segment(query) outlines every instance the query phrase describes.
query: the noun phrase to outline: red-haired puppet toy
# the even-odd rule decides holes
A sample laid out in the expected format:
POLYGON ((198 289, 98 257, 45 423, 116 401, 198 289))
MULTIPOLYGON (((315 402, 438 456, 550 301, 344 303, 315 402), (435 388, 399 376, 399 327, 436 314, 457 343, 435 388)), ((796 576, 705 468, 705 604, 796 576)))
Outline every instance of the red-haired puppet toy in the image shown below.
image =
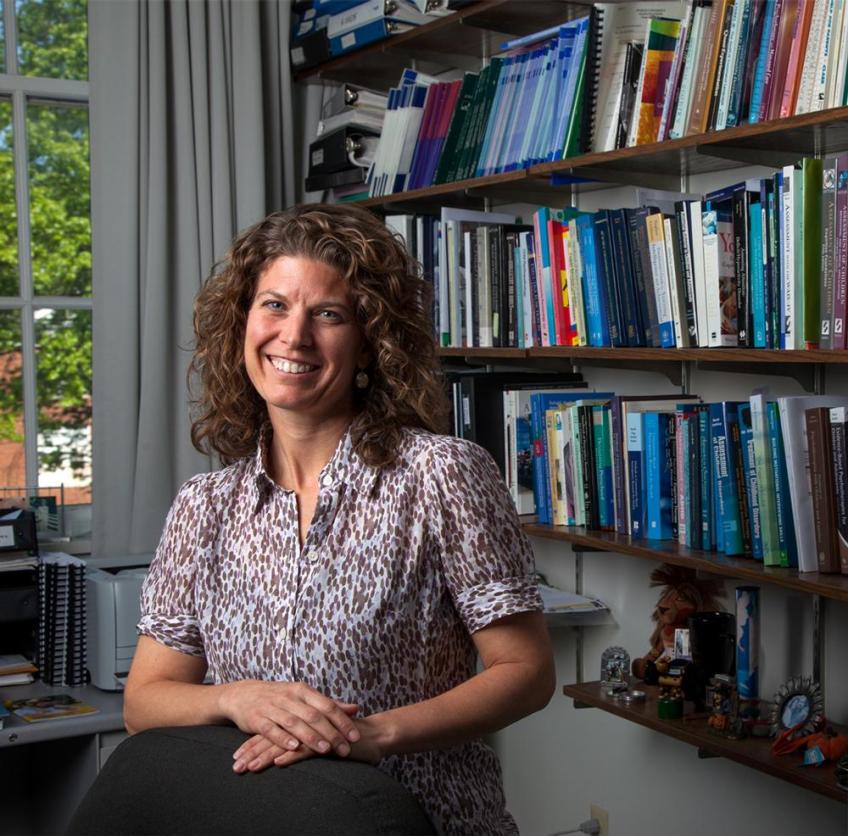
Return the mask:
POLYGON ((657 623, 650 640, 651 648, 645 656, 633 660, 632 673, 639 678, 644 679, 648 663, 663 658, 672 658, 673 653, 675 628, 687 628, 689 616, 696 612, 717 609, 718 597, 723 593, 723 584, 719 580, 698 578, 694 570, 667 564, 663 564, 651 573, 650 586, 662 586, 663 590, 651 618, 657 623))

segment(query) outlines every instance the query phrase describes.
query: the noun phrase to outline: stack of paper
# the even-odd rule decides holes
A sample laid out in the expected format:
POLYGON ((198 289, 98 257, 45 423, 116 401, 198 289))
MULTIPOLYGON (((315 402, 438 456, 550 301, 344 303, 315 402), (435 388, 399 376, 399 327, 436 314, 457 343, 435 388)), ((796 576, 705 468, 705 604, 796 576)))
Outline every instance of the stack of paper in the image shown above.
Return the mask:
POLYGON ((38 569, 40 609, 38 647, 38 662, 42 680, 47 684, 73 686, 85 684, 86 656, 85 612, 85 562, 65 553, 47 553, 41 556, 38 569))
POLYGON ((37 667, 23 656, 19 654, 14 654, 10 655, 0 655, 0 686, 4 686, 20 684, 28 684, 34 681, 33 674, 39 671, 37 667))

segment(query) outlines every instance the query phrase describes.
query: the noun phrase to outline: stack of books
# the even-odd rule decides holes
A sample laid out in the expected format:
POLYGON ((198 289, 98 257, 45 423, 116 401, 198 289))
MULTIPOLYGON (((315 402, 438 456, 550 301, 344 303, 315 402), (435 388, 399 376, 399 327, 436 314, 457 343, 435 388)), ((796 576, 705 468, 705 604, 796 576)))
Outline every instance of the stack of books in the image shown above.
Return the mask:
MULTIPOLYGON (((434 233, 439 243, 433 268, 436 297, 434 328, 443 347, 503 347, 588 346, 686 348, 845 349, 848 299, 848 157, 801 160, 770 177, 743 181, 701 196, 669 192, 639 191, 640 207, 584 212, 574 209, 539 208, 526 225, 509 215, 442 208, 434 233)), ((416 216, 396 216, 395 224, 413 224, 416 216)))
POLYGON ((612 531, 648 540, 673 541, 690 548, 750 558, 771 566, 793 567, 803 572, 848 572, 848 396, 793 396, 773 398, 758 390, 746 401, 703 403, 696 395, 614 395, 610 393, 524 389, 518 406, 512 393, 503 392, 504 425, 516 428, 505 440, 507 458, 531 460, 530 471, 506 474, 519 514, 534 513, 540 523, 612 531), (532 470, 532 493, 526 488, 532 470))
POLYGON ((296 2, 293 11, 292 45, 290 51, 292 66, 298 70, 307 69, 331 57, 344 54, 364 46, 404 32, 453 11, 448 0, 353 0, 308 0, 308 2, 296 2))
POLYGON ((322 108, 322 117, 318 126, 318 137, 309 147, 309 169, 305 184, 305 191, 330 191, 335 202, 359 199, 367 194, 366 174, 373 161, 386 110, 386 95, 351 84, 345 84, 331 91, 322 108))
POLYGON ((78 686, 86 683, 86 620, 85 597, 85 563, 78 558, 62 553, 45 553, 40 557, 38 570, 39 600, 38 649, 37 661, 42 680, 50 685, 78 686))
POLYGON ((30 660, 19 654, 9 654, 7 655, 0 655, 0 687, 22 684, 31 684, 34 680, 34 676, 39 670, 30 660))

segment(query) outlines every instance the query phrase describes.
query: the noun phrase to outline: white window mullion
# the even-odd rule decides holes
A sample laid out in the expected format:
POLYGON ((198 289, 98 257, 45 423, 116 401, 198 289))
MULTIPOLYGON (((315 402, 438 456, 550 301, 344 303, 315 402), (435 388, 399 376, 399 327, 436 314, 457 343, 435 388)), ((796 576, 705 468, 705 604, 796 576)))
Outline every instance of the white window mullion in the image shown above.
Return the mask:
POLYGON ((17 218, 20 294, 23 302, 22 313, 22 370, 24 425, 25 472, 28 488, 36 488, 38 484, 38 411, 36 377, 35 329, 34 324, 31 246, 26 129, 26 96, 21 90, 13 93, 13 127, 17 218))
POLYGON ((2 68, 3 72, 9 74, 15 74, 17 71, 17 44, 16 29, 15 0, 3 0, 3 9, 4 27, 6 35, 6 66, 2 68))

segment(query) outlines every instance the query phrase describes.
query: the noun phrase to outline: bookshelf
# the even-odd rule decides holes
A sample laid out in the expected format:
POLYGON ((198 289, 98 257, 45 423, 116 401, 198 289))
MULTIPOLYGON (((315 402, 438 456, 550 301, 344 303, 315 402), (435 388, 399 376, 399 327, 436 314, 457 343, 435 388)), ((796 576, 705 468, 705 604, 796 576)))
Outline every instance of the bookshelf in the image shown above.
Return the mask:
MULTIPOLYGON (((848 799, 848 794, 833 782, 833 769, 826 767, 819 768, 801 767, 802 754, 776 757, 771 752, 771 740, 751 738, 737 741, 719 737, 708 730, 705 719, 658 720, 656 701, 657 689, 645 685, 647 699, 642 704, 626 705, 619 700, 610 699, 602 692, 599 681, 564 686, 563 693, 574 700, 578 707, 594 707, 698 748, 698 757, 724 757, 746 766, 771 775, 795 785, 843 803, 848 799)), ((847 731, 843 728, 838 731, 843 734, 847 731)))
MULTIPOLYGON (((684 190, 690 177, 755 165, 781 167, 804 157, 825 157, 848 151, 848 107, 840 107, 600 153, 588 153, 505 173, 473 178, 362 200, 360 204, 380 213, 425 212, 444 206, 490 209, 500 203, 563 205, 576 195, 621 186, 684 190), (553 174, 587 178, 588 182, 552 186, 553 174)), ((587 13, 590 2, 537 2, 533 0, 484 0, 427 25, 297 74, 296 81, 307 83, 335 80, 387 89, 411 61, 425 73, 444 69, 478 69, 509 36, 520 36, 587 13)), ((822 394, 827 371, 848 364, 848 350, 795 351, 746 348, 615 348, 558 346, 541 348, 441 348, 438 353, 446 364, 559 368, 577 365, 635 368, 663 373, 676 385, 685 387, 692 367, 717 372, 792 376, 808 391, 822 394)), ((720 576, 782 588, 812 596, 815 622, 813 642, 814 676, 823 674, 822 612, 825 600, 848 602, 848 576, 803 573, 742 558, 684 548, 671 541, 648 541, 610 532, 527 523, 523 528, 529 536, 571 544, 580 561, 586 552, 608 552, 688 567, 720 576)), ((835 784, 832 768, 799 770, 796 758, 774 758, 767 740, 728 741, 708 733, 704 722, 658 721, 654 695, 643 706, 627 706, 604 697, 597 682, 565 685, 564 693, 583 706, 595 707, 697 747, 700 752, 724 757, 845 804, 848 795, 835 784)))

